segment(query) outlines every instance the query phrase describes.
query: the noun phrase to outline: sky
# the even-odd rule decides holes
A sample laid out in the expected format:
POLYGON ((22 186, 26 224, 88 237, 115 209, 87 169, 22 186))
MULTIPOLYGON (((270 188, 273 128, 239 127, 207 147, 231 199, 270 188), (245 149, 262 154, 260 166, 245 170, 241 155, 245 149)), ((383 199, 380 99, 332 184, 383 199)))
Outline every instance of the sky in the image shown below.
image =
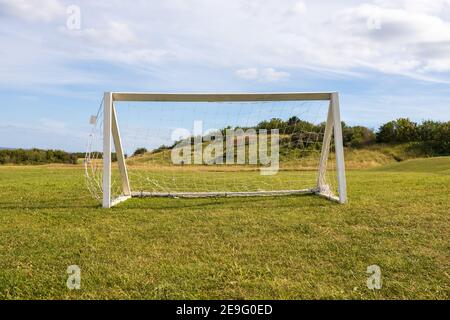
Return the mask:
POLYGON ((25 0, 0 0, 0 147, 25 148, 52 148, 70 151, 84 151, 90 130, 89 117, 97 111, 104 91, 187 92, 296 92, 340 91, 342 120, 351 125, 361 124, 376 129, 380 124, 399 117, 408 117, 415 121, 430 120, 450 121, 450 0, 337 0, 181 0, 149 1, 25 0))

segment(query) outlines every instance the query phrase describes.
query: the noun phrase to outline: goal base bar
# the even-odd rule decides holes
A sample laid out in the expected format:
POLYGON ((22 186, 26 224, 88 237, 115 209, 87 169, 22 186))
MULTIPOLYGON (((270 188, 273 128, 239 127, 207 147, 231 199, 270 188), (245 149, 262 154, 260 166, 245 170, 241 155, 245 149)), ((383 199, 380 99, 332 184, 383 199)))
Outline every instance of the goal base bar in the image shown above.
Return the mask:
POLYGON ((269 196, 280 196, 289 195, 308 194, 312 194, 316 192, 316 190, 310 189, 305 189, 301 190, 291 190, 269 191, 240 192, 180 192, 166 193, 144 192, 133 192, 132 197, 140 198, 155 197, 161 197, 184 198, 199 198, 222 197, 246 197, 269 196))
POLYGON ((220 197, 257 197, 268 196, 266 197, 275 196, 285 196, 294 195, 313 194, 318 195, 329 200, 338 202, 340 201, 338 197, 321 193, 320 193, 315 189, 304 189, 302 190, 291 190, 269 191, 245 192, 206 192, 184 193, 183 192, 177 193, 163 193, 141 192, 136 192, 132 193, 132 198, 141 198, 160 197, 183 198, 197 198, 220 197))

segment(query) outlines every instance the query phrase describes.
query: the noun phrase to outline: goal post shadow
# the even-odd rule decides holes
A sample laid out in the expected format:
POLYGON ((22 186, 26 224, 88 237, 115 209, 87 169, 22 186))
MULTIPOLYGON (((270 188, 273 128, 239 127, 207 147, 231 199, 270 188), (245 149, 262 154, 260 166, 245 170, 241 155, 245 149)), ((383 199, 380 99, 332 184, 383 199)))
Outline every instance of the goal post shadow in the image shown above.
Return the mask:
POLYGON ((105 92, 103 110, 103 151, 102 204, 103 208, 110 208, 133 197, 168 197, 191 198, 220 197, 240 197, 277 196, 301 194, 314 194, 343 204, 347 202, 347 191, 341 118, 340 114, 339 93, 335 92, 323 93, 261 93, 195 94, 161 93, 133 93, 105 92), (276 101, 315 101, 329 101, 328 112, 320 157, 316 188, 308 189, 246 192, 133 192, 131 188, 123 148, 116 109, 114 102, 225 102, 253 102, 276 101), (325 179, 333 135, 334 141, 338 187, 338 196, 331 195, 325 179), (112 177, 112 147, 113 143, 116 152, 118 167, 120 175, 122 194, 113 200, 111 189, 112 177))

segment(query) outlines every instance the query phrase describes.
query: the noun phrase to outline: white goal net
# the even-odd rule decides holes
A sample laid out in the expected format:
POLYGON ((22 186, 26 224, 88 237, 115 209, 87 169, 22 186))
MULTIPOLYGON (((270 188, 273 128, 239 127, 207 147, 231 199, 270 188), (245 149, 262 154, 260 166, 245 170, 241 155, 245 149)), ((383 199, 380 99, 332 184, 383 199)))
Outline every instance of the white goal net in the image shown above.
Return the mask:
POLYGON ((115 100, 111 94, 112 120, 104 114, 107 103, 103 102, 96 115, 91 117, 92 131, 90 135, 85 162, 87 186, 94 197, 108 207, 121 200, 131 197, 198 197, 280 195, 312 193, 343 202, 336 169, 335 135, 332 105, 328 99, 300 100, 284 98, 278 101, 279 96, 266 97, 261 101, 235 101, 238 97, 225 101, 178 101, 183 100, 204 100, 189 97, 167 101, 171 98, 158 99, 163 101, 150 101, 152 96, 136 99, 131 96, 115 100), (111 141, 110 179, 105 181, 105 131, 111 141), (105 204, 105 189, 109 186, 110 205, 105 204), (112 129, 105 129, 105 118, 112 129))

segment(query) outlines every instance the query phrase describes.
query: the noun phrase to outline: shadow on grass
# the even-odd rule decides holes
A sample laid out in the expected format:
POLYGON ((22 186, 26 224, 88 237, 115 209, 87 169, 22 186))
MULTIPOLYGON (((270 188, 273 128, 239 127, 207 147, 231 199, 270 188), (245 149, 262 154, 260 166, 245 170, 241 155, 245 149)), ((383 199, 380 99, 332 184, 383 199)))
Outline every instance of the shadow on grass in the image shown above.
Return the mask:
POLYGON ((0 203, 0 210, 10 209, 19 210, 21 209, 25 210, 42 209, 101 209, 101 205, 97 204, 91 204, 93 205, 88 204, 82 205, 74 203, 66 204, 60 202, 48 201, 42 201, 39 203, 29 203, 31 204, 11 202, 5 203, 0 203))
MULTIPOLYGON (((173 198, 150 198, 142 199, 134 198, 120 204, 110 209, 114 212, 128 210, 142 209, 165 210, 211 208, 232 208, 241 209, 247 207, 270 207, 274 206, 274 201, 277 208, 285 208, 292 207, 293 201, 299 201, 298 205, 306 206, 310 205, 328 207, 338 205, 337 203, 309 194, 303 195, 295 195, 279 197, 268 196, 266 197, 232 197, 226 198, 222 197, 212 198, 185 199, 173 198)), ((59 209, 84 209, 103 210, 101 204, 97 203, 86 203, 86 199, 80 199, 80 201, 67 201, 55 199, 56 200, 33 202, 6 202, 0 203, 0 210, 5 210, 12 209, 16 210, 59 209)))
POLYGON ((324 199, 318 196, 310 194, 306 194, 304 195, 297 195, 278 197, 269 196, 267 197, 232 197, 226 198, 222 197, 214 198, 192 199, 161 198, 131 199, 111 209, 114 210, 142 209, 166 210, 181 209, 190 209, 210 207, 231 208, 235 207, 241 209, 244 207, 251 207, 255 206, 262 207, 265 202, 269 206, 273 206, 273 202, 276 202, 276 208, 285 208, 292 207, 292 201, 304 201, 303 205, 318 205, 330 207, 339 205, 338 203, 324 199))

